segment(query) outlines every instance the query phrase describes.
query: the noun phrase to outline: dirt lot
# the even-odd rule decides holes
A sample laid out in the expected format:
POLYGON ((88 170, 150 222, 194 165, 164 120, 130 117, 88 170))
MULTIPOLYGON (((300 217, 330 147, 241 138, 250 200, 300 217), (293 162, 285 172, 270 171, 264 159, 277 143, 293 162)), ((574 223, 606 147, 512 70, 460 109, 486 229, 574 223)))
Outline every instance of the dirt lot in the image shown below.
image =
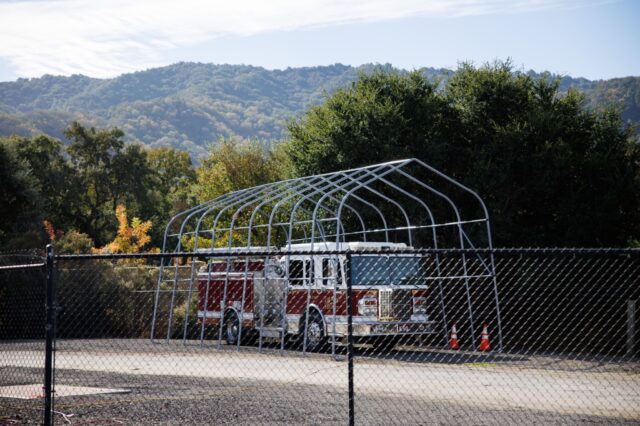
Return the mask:
MULTIPOLYGON (((139 340, 58 341, 56 360, 56 384, 128 389, 126 394, 70 396, 56 398, 56 410, 74 424, 232 423, 237 424, 344 424, 347 420, 347 362, 323 354, 302 356, 299 352, 268 349, 261 354, 255 349, 216 348, 213 343, 203 348, 191 343, 154 344, 139 340)), ((355 362, 356 420, 358 424, 565 424, 586 422, 640 424, 640 365, 633 363, 584 361, 577 359, 490 354, 485 355, 401 348, 388 354, 368 357, 361 348, 355 362)), ((42 382, 42 352, 38 344, 0 344, 0 386, 42 382)), ((1 398, 0 403, 0 422, 38 423, 42 420, 38 401, 1 398)), ((66 423, 61 414, 56 414, 56 422, 66 423)))

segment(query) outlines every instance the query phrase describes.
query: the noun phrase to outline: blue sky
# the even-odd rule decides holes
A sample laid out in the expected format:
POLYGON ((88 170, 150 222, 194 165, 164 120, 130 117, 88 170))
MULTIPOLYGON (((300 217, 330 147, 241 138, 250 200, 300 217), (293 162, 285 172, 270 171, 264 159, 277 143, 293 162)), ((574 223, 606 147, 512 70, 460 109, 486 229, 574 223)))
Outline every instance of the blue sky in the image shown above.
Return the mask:
POLYGON ((93 0, 0 0, 0 81, 9 81, 21 77, 37 77, 46 73, 57 75, 83 74, 102 78, 182 61, 261 65, 269 69, 334 64, 390 63, 395 66, 408 69, 426 66, 454 68, 462 61, 482 62, 511 58, 516 67, 596 79, 640 75, 640 0, 362 0, 236 0, 232 1, 164 0, 113 0, 97 2, 93 0))

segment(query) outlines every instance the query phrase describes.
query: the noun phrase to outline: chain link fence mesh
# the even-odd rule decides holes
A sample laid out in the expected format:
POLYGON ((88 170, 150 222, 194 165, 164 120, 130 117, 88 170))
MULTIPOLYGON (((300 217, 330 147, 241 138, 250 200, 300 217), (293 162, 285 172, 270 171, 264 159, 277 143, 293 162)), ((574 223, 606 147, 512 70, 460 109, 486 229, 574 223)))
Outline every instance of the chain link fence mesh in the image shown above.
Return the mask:
MULTIPOLYGON (((501 249, 469 251, 337 252, 315 253, 292 252, 164 257, 158 254, 133 257, 84 257, 58 256, 56 281, 55 419, 56 423, 135 423, 344 424, 349 422, 349 334, 352 338, 354 415, 356 424, 454 424, 573 423, 588 422, 637 424, 640 420, 640 376, 637 337, 637 301, 640 297, 640 251, 634 250, 501 249)), ((41 384, 44 355, 44 268, 0 269, 1 387, 41 384)), ((41 401, 4 393, 0 397, 0 418, 35 424, 41 421, 41 401)), ((4 264, 19 265, 23 261, 5 258, 4 264)))
MULTIPOLYGON (((435 295, 438 285, 429 286, 427 310, 436 327, 443 319, 442 311, 447 315, 447 342, 442 345, 442 335, 437 332, 430 336, 395 336, 382 339, 381 348, 362 346, 358 351, 355 369, 357 419, 366 423, 383 423, 378 420, 384 418, 394 423, 514 424, 519 423, 560 424, 588 422, 607 423, 637 423, 640 419, 640 388, 637 344, 633 340, 633 330, 638 328, 634 303, 640 295, 640 257, 631 254, 564 250, 499 250, 494 253, 498 288, 498 304, 489 277, 481 277, 482 261, 469 255, 466 262, 469 279, 465 278, 460 255, 452 254, 441 263, 448 271, 445 276, 458 278, 441 281, 445 310, 439 308, 435 295), (503 334, 502 351, 500 343, 498 317, 503 334), (451 331, 455 323, 457 332, 452 340, 451 331)), ((400 296, 405 290, 392 288, 391 308, 407 313, 410 298, 400 296)), ((372 281, 378 276, 371 267, 366 269, 372 281)))
POLYGON ((34 251, 24 251, 9 253, 0 253, 0 424, 11 424, 10 422, 32 421, 39 424, 42 420, 43 370, 45 351, 45 291, 44 282, 45 278, 44 259, 41 253, 34 251))

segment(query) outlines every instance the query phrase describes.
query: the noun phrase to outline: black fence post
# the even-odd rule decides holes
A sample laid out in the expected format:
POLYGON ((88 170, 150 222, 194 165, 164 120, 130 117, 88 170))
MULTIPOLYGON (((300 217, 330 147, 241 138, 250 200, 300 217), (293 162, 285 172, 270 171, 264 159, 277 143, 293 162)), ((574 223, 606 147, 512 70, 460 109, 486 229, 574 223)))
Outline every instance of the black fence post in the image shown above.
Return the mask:
POLYGON ((55 309, 54 272, 54 252, 53 247, 50 243, 46 248, 46 313, 45 336, 46 341, 45 348, 45 358, 44 381, 44 425, 48 426, 53 424, 52 414, 53 406, 52 392, 53 374, 53 347, 55 336, 55 309))
POLYGON ((347 328, 348 338, 347 349, 348 371, 348 387, 349 409, 349 425, 354 426, 355 422, 355 412, 354 377, 354 371, 353 360, 354 356, 353 337, 353 326, 352 317, 353 313, 352 304, 352 286, 351 271, 352 261, 350 251, 346 251, 345 265, 346 269, 345 277, 347 288, 347 298, 346 302, 347 306, 347 328))

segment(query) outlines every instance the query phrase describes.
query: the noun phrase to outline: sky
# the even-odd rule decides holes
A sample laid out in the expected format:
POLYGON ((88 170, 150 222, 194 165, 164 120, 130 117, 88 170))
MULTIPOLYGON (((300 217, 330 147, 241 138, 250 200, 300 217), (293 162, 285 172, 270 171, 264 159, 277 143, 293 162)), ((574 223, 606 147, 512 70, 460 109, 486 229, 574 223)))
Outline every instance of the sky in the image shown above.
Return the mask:
POLYGON ((640 0, 228 0, 101 0, 0 0, 0 81, 12 81, 21 77, 39 77, 45 74, 62 75, 82 74, 93 77, 106 78, 182 61, 255 65, 273 69, 341 63, 355 66, 367 63, 389 63, 399 68, 410 69, 423 67, 454 68, 463 60, 477 64, 510 58, 516 68, 598 79, 640 75, 640 0))

